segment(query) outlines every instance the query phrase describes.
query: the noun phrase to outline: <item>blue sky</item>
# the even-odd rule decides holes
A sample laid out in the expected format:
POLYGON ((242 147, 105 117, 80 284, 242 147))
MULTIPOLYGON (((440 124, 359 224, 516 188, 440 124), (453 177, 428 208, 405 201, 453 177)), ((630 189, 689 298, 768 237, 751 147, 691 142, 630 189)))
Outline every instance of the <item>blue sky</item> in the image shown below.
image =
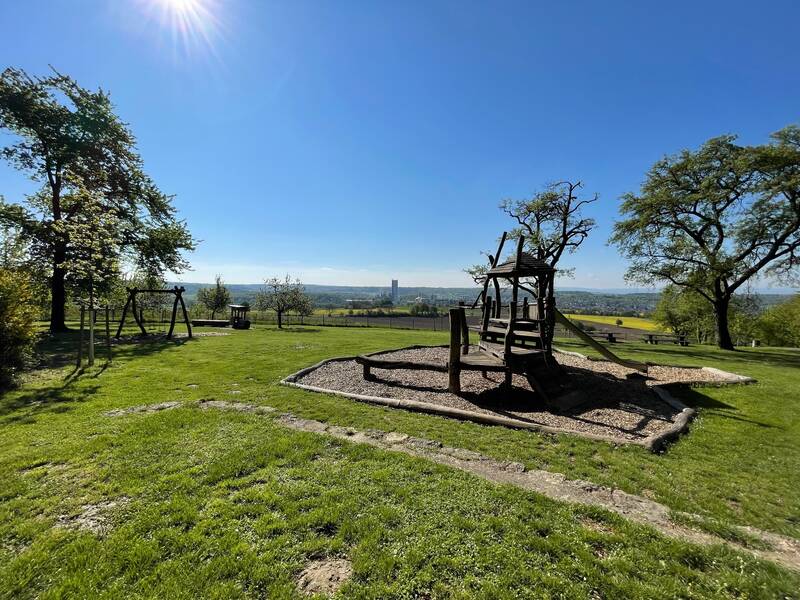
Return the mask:
MULTIPOLYGON (((195 270, 181 275, 184 281, 208 281, 218 272, 231 282, 256 282, 288 271, 308 283, 381 285, 396 277, 402 285, 460 285, 469 282, 460 269, 476 261, 510 222, 496 207, 500 199, 526 197, 550 180, 579 179, 602 199, 589 210, 600 226, 567 265, 576 267, 575 278, 562 285, 595 288, 622 288, 625 264, 606 243, 622 192, 637 190, 648 167, 658 158, 724 133, 738 133, 743 143, 763 143, 771 132, 800 119, 800 46, 797 42, 799 2, 298 2, 198 0, 200 17, 187 38, 163 14, 167 0, 31 0, 0 3, 2 66, 19 66, 34 74, 47 73, 48 63, 87 86, 110 90, 119 114, 133 126, 148 171, 165 192, 177 194, 175 203, 202 244, 190 258, 195 270)), ((13 202, 31 189, 31 183, 4 165, 0 167, 0 193, 13 202)))

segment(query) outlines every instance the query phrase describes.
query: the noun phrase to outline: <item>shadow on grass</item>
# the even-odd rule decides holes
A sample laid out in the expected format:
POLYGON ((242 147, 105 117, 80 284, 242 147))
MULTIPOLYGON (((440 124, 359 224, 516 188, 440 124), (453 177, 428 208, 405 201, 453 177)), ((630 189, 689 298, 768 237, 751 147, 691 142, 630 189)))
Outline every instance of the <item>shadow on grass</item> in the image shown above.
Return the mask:
MULTIPOLYGON (((0 390, 0 416, 6 422, 35 422, 36 414, 66 412, 72 409, 75 403, 83 402, 98 391, 100 385, 97 381, 113 363, 108 362, 104 337, 97 337, 95 351, 95 367, 88 374, 85 367, 87 351, 84 345, 84 367, 75 367, 79 337, 77 329, 43 336, 37 348, 41 360, 34 370, 60 368, 73 365, 73 369, 63 377, 59 377, 48 384, 28 390, 12 389, 0 390), (81 381, 80 389, 74 386, 81 381)), ((123 362, 153 354, 194 341, 187 338, 167 339, 163 336, 124 337, 112 346, 113 362, 123 362)))
POLYGON ((63 413, 73 409, 75 403, 87 401, 89 397, 97 392, 100 387, 98 383, 84 384, 79 391, 73 388, 83 371, 77 369, 61 382, 21 393, 6 393, 0 397, 0 417, 7 417, 3 420, 7 423, 20 422, 35 423, 35 415, 49 413, 63 413))
POLYGON ((731 413, 739 410, 735 407, 710 397, 697 390, 681 384, 668 385, 669 391, 680 399, 685 404, 693 408, 700 408, 712 411, 711 414, 717 417, 738 421, 755 425, 762 428, 773 428, 784 429, 780 426, 738 416, 731 413))
MULTIPOLYGON (((37 352, 40 358, 39 367, 58 368, 72 364, 76 361, 80 335, 78 330, 70 330, 56 334, 47 334, 43 336, 37 347, 37 352)), ((112 330, 112 355, 114 360, 145 356, 196 340, 183 337, 168 339, 163 335, 123 335, 120 340, 114 339, 112 330)), ((95 351, 96 361, 103 362, 107 360, 107 351, 105 334, 96 336, 95 351)), ((88 337, 85 333, 83 352, 86 361, 88 337)))

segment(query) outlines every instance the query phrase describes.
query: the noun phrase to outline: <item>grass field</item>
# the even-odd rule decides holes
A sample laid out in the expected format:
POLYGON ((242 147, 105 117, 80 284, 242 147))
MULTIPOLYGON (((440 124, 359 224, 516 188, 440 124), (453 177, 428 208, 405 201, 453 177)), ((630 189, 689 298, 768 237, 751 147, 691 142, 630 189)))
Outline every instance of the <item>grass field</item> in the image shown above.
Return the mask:
MULTIPOLYGON (((800 539, 800 399, 800 352, 782 349, 751 349, 728 354, 708 347, 653 347, 630 343, 614 348, 634 359, 693 365, 712 365, 758 378, 756 386, 688 389, 678 395, 701 412, 690 433, 660 455, 564 435, 554 436, 480 425, 368 405, 277 385, 281 377, 324 358, 444 340, 442 333, 390 329, 294 328, 283 331, 259 328, 222 337, 118 346, 114 363, 73 374, 69 366, 35 372, 22 388, 0 396, 0 598, 117 597, 188 598, 295 597, 294 579, 309 558, 346 555, 353 561, 354 576, 339 593, 348 598, 674 597, 793 598, 800 587, 800 575, 720 546, 700 547, 673 540, 607 512, 551 501, 537 494, 487 482, 426 461, 313 434, 288 431, 261 416, 186 409, 106 418, 109 409, 178 400, 220 399, 270 405, 302 416, 351 427, 400 431, 489 455, 650 496, 674 509, 694 512, 706 519, 705 528, 751 525, 800 539), (115 500, 111 529, 103 536, 59 526, 90 505, 115 500)), ((74 349, 74 334, 51 341, 46 348, 55 363, 74 349)))
POLYGON ((624 317, 600 315, 566 314, 569 319, 606 325, 615 325, 617 320, 621 319, 623 322, 621 326, 635 329, 639 329, 647 331, 664 331, 666 330, 653 320, 639 317, 624 317))

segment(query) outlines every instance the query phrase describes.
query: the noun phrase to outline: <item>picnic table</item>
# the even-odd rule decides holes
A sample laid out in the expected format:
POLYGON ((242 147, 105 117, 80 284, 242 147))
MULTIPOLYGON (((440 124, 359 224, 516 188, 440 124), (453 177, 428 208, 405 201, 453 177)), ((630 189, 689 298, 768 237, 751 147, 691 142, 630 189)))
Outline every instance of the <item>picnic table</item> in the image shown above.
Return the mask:
POLYGON ((657 345, 659 341, 670 342, 684 346, 689 346, 689 342, 686 335, 682 334, 661 334, 649 333, 642 336, 645 343, 657 345))
POLYGON ((598 331, 596 332, 586 332, 593 338, 598 339, 606 341, 610 343, 615 343, 618 341, 616 337, 613 332, 602 332, 598 331))

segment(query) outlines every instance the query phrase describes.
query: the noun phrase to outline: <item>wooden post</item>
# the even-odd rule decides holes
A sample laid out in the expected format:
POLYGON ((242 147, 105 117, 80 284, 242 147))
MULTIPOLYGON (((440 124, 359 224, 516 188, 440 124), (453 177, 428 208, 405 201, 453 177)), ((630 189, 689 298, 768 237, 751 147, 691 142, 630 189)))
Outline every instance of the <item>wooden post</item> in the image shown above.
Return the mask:
POLYGON ((94 336, 95 314, 95 309, 93 305, 90 305, 89 314, 89 333, 88 356, 88 366, 94 366, 94 336))
POLYGON ((146 335, 146 331, 143 324, 143 313, 140 313, 137 306, 136 297, 138 291, 135 287, 131 292, 132 312, 135 320, 139 327, 142 334, 146 335))
POLYGON ((80 368, 82 361, 83 341, 84 323, 85 309, 81 304, 80 317, 80 324, 79 341, 76 368, 80 368))
POLYGON ((459 313, 459 317, 461 325, 461 352, 463 355, 467 355, 469 351, 469 330, 464 309, 463 304, 458 309, 459 313))
POLYGON ((495 318, 500 318, 502 317, 501 313, 502 309, 501 294, 500 286, 498 280, 494 277, 493 282, 495 290, 495 318))
POLYGON ((116 335, 116 338, 119 339, 121 334, 125 319, 131 300, 130 290, 128 290, 128 297, 126 300, 121 317, 116 335))
POLYGON ((111 338, 110 327, 109 308, 107 305, 105 308, 105 320, 106 338, 106 342, 108 358, 108 363, 112 362, 112 355, 111 338))
POLYGON ((504 341, 504 359, 507 365, 511 363, 512 358, 511 355, 512 351, 511 350, 513 339, 513 335, 516 318, 517 302, 512 301, 509 306, 510 313, 504 341))
POLYGON ((178 289, 178 296, 182 308, 182 312, 186 325, 189 338, 192 338, 192 333, 191 324, 184 301, 182 297, 182 292, 186 290, 182 287, 178 289))
POLYGON ((460 323, 460 308, 449 309, 450 327, 450 338, 448 368, 449 383, 448 389, 451 393, 460 394, 460 334, 461 330, 460 323))
POLYGON ((169 330, 167 336, 168 339, 172 338, 173 333, 176 319, 178 305, 179 299, 178 301, 179 295, 176 294, 174 299, 169 330))

